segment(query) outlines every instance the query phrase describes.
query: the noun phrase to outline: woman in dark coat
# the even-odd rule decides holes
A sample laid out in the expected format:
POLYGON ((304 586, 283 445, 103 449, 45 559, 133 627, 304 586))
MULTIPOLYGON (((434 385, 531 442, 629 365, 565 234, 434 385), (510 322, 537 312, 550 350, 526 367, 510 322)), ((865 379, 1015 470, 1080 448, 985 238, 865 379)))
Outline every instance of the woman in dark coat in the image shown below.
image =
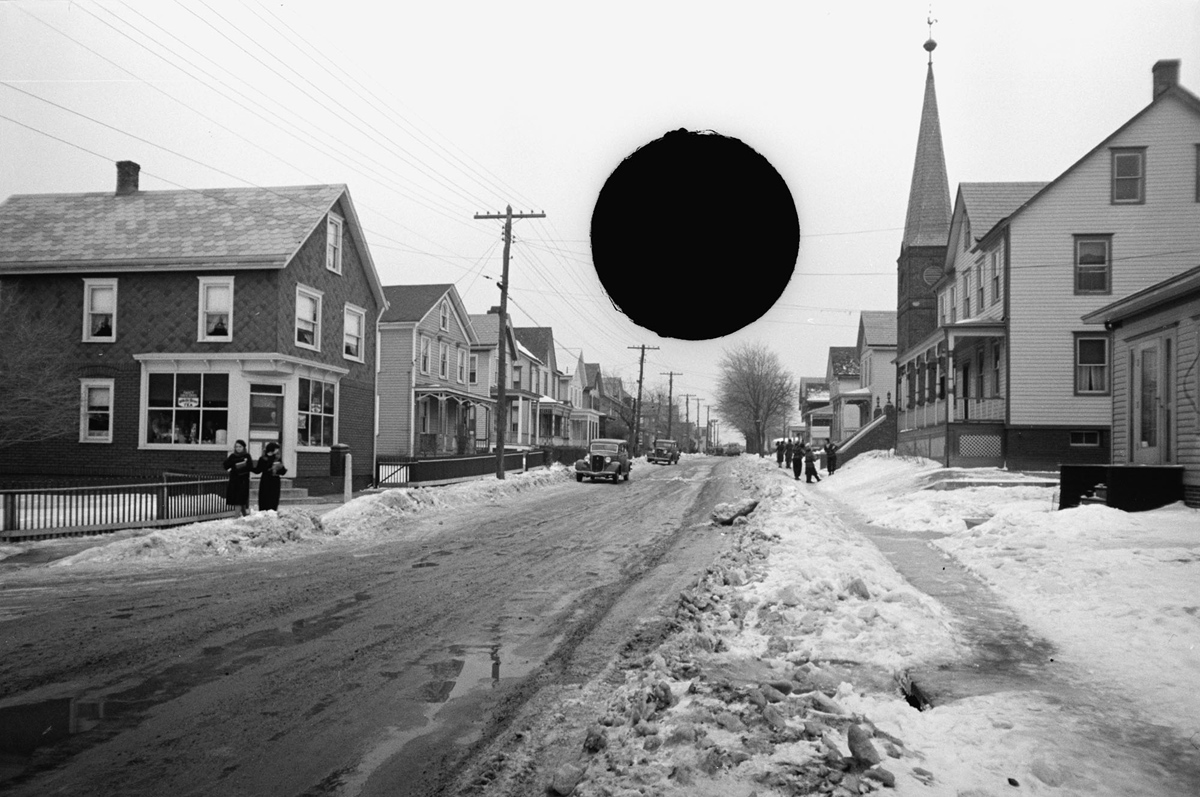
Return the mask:
POLYGON ((802 467, 804 459, 805 444, 802 442, 797 442, 793 454, 792 461, 790 465, 793 471, 795 481, 799 479, 802 471, 802 467))
POLYGON ((816 466, 816 457, 812 448, 806 448, 804 456, 806 483, 811 483, 814 477, 818 483, 821 481, 816 466))
POLYGON ((781 438, 776 445, 776 451, 777 465, 781 468, 783 467, 784 453, 784 442, 781 438))
POLYGON ((279 505, 281 486, 281 476, 288 472, 281 460, 280 447, 278 443, 271 442, 266 444, 263 453, 254 468, 255 473, 261 474, 258 495, 258 507, 260 511, 277 510, 279 505))
POLYGON ((242 516, 249 514, 250 474, 254 464, 246 449, 246 443, 240 439, 235 442, 233 452, 227 456, 224 462, 224 469, 230 474, 226 493, 227 505, 238 507, 242 516))
POLYGON ((825 447, 827 470, 828 474, 832 475, 835 472, 837 464, 837 451, 836 447, 832 442, 828 442, 825 447))

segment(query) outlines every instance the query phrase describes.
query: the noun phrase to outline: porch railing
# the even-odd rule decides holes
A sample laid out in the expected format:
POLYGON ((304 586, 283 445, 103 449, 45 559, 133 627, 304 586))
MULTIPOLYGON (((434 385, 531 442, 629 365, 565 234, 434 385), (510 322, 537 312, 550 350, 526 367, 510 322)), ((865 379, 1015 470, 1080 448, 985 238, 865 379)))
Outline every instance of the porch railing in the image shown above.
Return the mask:
POLYGON ((0 490, 0 539, 7 541, 117 530, 127 528, 176 525, 229 516, 232 510, 224 503, 228 476, 208 476, 165 474, 162 481, 131 484, 41 488, 14 488, 0 490))
POLYGON ((1003 422, 1005 418, 1005 399, 996 397, 968 397, 955 399, 954 422, 1003 422))
POLYGON ((940 399, 931 402, 927 402, 923 404, 916 404, 898 412, 898 429, 906 429, 923 428, 938 425, 945 425, 947 414, 947 402, 940 399))

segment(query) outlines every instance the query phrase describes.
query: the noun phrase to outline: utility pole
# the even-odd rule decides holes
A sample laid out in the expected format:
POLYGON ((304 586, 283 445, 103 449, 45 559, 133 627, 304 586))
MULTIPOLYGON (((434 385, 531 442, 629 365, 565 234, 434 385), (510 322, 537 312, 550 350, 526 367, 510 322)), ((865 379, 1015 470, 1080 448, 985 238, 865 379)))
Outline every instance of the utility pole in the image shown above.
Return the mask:
POLYGON ((682 375, 682 373, 673 371, 664 373, 660 372, 660 375, 669 375, 668 404, 667 402, 668 422, 667 439, 673 439, 672 430, 673 398, 673 375, 682 375))
POLYGON ((638 391, 635 407, 635 425, 633 447, 634 445, 634 457, 640 452, 640 435, 642 403, 642 389, 644 373, 644 369, 645 353, 647 349, 656 350, 660 347, 649 347, 644 344, 640 346, 631 346, 626 348, 641 350, 639 368, 638 391))
POLYGON ((681 398, 684 398, 685 414, 685 434, 687 435, 689 443, 688 447, 690 450, 690 444, 692 433, 690 426, 690 400, 695 394, 681 394, 681 398))
POLYGON ((507 343, 507 304, 509 281, 509 266, 513 219, 536 218, 545 218, 545 213, 522 213, 514 214, 509 204, 504 214, 474 214, 475 219, 505 219, 502 277, 500 284, 501 296, 499 319, 496 427, 496 475, 499 480, 505 480, 504 455, 506 431, 509 415, 507 404, 506 377, 507 343))

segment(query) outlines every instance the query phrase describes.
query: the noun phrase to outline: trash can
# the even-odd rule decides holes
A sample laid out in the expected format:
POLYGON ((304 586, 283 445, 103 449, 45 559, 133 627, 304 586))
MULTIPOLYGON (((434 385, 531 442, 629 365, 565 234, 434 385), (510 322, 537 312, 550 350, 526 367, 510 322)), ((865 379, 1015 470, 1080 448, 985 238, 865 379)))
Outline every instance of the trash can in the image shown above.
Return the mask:
POLYGON ((339 477, 344 476, 346 459, 350 451, 350 445, 342 443, 336 443, 331 446, 330 455, 330 476, 339 477))

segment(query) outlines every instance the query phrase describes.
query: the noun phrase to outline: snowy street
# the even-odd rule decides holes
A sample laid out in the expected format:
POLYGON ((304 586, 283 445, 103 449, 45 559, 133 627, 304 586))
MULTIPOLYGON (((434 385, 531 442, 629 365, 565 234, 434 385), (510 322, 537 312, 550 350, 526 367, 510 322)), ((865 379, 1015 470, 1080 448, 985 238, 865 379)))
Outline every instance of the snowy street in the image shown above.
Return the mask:
POLYGON ((1055 488, 1000 471, 950 471, 928 462, 871 452, 814 485, 795 481, 771 459, 685 457, 677 467, 636 466, 629 484, 577 484, 563 468, 445 488, 365 496, 318 518, 296 510, 176 529, 0 547, 0 629, 8 652, 1 664, 0 725, 43 733, 5 738, 6 793, 154 794, 170 789, 194 794, 468 794, 496 797, 549 793, 605 796, 853 794, 874 791, 904 795, 1171 795, 1200 792, 1199 512, 1179 506, 1133 515, 1098 506, 1055 512, 1055 488), (745 521, 722 527, 708 520, 715 505, 747 498, 759 501, 745 521), (918 712, 898 686, 907 679, 931 705, 918 712))

